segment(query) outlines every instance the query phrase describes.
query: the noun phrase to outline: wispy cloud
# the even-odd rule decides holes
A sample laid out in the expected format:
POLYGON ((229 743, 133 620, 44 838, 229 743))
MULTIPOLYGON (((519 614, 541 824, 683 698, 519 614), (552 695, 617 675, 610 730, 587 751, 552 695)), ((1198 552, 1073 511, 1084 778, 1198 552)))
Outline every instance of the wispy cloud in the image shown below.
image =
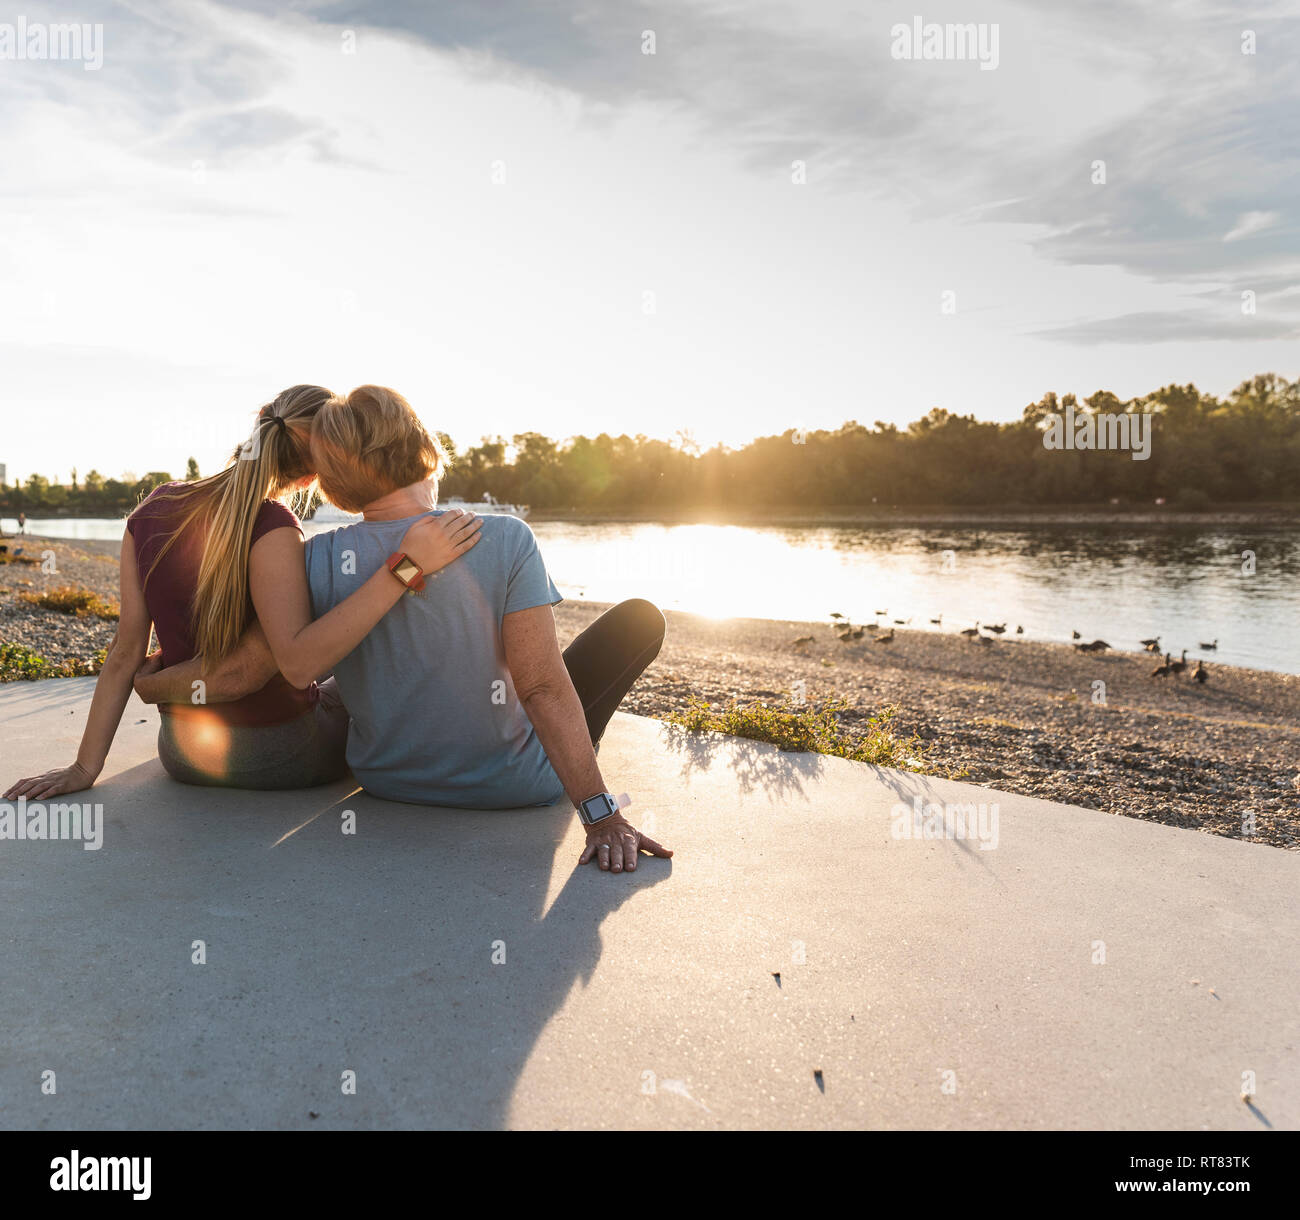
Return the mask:
POLYGON ((1281 214, 1277 212, 1250 211, 1243 214, 1238 220, 1234 228, 1224 235, 1223 242, 1230 242, 1256 235, 1274 227, 1281 218, 1281 214))
POLYGON ((1266 318, 1201 311, 1132 313, 1120 316, 1089 320, 1036 332, 1040 336, 1075 344, 1088 345, 1102 343, 1137 345, 1177 342, 1228 341, 1243 342, 1300 339, 1300 323, 1293 319, 1266 318))

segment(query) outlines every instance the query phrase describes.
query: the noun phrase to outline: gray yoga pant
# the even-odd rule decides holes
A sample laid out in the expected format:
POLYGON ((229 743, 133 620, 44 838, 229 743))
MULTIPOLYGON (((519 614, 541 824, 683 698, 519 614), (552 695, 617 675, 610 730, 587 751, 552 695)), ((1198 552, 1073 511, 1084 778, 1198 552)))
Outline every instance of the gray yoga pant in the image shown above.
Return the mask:
POLYGON ((158 743, 159 758, 171 778, 186 784, 262 790, 296 789, 328 783, 347 775, 346 747, 349 719, 333 678, 320 684, 320 700, 310 711, 290 722, 266 726, 226 726, 215 730, 209 721, 162 715, 158 743))

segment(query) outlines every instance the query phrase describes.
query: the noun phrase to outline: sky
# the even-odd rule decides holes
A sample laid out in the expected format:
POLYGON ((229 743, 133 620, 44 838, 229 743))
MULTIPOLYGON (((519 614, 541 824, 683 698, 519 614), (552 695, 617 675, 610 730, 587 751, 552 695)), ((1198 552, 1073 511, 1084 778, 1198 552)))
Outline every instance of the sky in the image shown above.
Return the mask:
POLYGON ((840 0, 379 2, 88 2, 74 8, 27 3, 0 18, 0 56, 5 24, 82 21, 102 26, 101 61, 0 58, 0 454, 10 477, 182 470, 189 455, 211 473, 247 433, 253 412, 289 384, 390 384, 459 445, 530 430, 558 437, 607 431, 737 445, 756 435, 881 420, 903 425, 934 408, 1009 420, 1048 391, 1133 396, 1176 381, 1222 395, 1256 372, 1300 373, 1300 223, 1297 219, 1300 24, 1282 2, 848 3, 840 0), (898 25, 976 21, 997 32, 996 67, 970 59, 899 58, 898 25))

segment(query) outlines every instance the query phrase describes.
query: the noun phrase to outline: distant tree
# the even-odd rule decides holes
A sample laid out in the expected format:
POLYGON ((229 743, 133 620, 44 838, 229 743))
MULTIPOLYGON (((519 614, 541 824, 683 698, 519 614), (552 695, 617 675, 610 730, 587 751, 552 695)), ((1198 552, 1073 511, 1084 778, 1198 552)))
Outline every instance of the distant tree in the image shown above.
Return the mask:
POLYGON ((187 461, 186 475, 185 476, 186 481, 194 481, 200 479, 200 474, 198 464, 194 457, 190 457, 187 461))
POLYGON ((136 500, 140 500, 146 497, 156 488, 161 485, 172 481, 172 477, 169 472, 153 471, 148 473, 134 485, 133 492, 136 500))

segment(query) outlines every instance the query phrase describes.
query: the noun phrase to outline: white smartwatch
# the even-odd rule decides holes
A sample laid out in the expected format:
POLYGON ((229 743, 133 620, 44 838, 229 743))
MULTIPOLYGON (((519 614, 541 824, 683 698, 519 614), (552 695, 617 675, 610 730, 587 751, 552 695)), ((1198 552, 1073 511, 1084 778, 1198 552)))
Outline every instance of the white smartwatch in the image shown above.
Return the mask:
POLYGON ((578 811, 581 821, 587 826, 593 825, 617 813, 619 809, 619 804, 617 800, 611 793, 603 792, 579 802, 578 811))

